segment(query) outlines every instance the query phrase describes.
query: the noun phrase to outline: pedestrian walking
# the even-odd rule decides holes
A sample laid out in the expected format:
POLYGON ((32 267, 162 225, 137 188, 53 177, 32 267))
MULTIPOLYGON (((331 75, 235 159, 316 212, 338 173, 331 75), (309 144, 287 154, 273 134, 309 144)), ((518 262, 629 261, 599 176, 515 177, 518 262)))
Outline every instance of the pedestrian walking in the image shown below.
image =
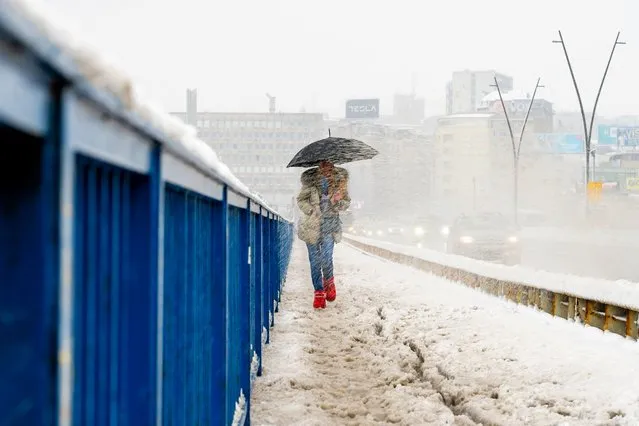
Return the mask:
POLYGON ((325 309, 327 299, 330 303, 336 299, 336 291, 333 262, 333 246, 341 240, 342 228, 340 213, 348 209, 351 201, 348 191, 349 174, 347 170, 336 165, 374 158, 378 153, 375 149, 360 141, 353 139, 331 137, 329 132, 329 137, 312 143, 306 146, 296 154, 287 167, 299 167, 310 168, 301 174, 302 187, 297 198, 297 204, 302 214, 298 226, 298 236, 307 246, 311 270, 311 275, 314 291, 313 308, 325 309))
POLYGON ((334 244, 340 242, 342 234, 342 228, 339 213, 345 211, 349 208, 351 200, 348 191, 348 173, 346 169, 337 167, 325 160, 319 167, 307 170, 301 175, 302 188, 297 198, 297 204, 303 215, 298 228, 298 236, 307 246, 311 270, 311 277, 314 289, 313 308, 322 309, 326 307, 326 301, 333 302, 336 298, 336 291, 333 261, 334 244))

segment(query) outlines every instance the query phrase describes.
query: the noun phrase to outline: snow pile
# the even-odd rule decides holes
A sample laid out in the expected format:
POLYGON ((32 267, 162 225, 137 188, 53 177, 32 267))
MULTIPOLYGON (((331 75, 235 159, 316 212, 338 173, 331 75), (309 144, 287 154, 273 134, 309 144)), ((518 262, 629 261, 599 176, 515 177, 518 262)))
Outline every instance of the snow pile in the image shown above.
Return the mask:
MULTIPOLYGON (((66 56, 70 57, 78 74, 70 77, 86 79, 95 87, 116 97, 127 108, 132 108, 134 104, 134 88, 130 78, 113 59, 97 53, 97 47, 88 45, 82 37, 71 30, 72 26, 56 10, 45 3, 28 0, 4 0, 0 11, 4 14, 16 14, 28 20, 40 33, 39 40, 30 40, 36 49, 42 40, 47 40, 50 44, 46 50, 58 52, 59 56, 66 56)), ((51 52, 41 51, 37 53, 46 55, 51 52)))
POLYGON ((77 74, 67 76, 80 87, 84 87, 86 82, 100 91, 108 93, 118 101, 122 109, 140 119, 145 123, 162 134, 169 149, 182 156, 204 170, 208 170, 236 191, 252 199, 273 211, 264 200, 251 192, 231 171, 226 164, 220 161, 213 149, 203 141, 197 138, 195 129, 140 98, 136 93, 133 81, 121 67, 115 65, 115 61, 108 59, 102 54, 98 54, 98 48, 79 42, 84 38, 69 30, 70 26, 64 23, 64 18, 57 16, 55 11, 45 5, 26 0, 5 0, 0 14, 15 15, 27 20, 39 33, 38 40, 29 40, 35 50, 40 50, 38 53, 46 57, 54 50, 69 59, 73 71, 77 74), (41 40, 46 40, 51 44, 42 48, 41 40))
POLYGON ((246 399, 244 395, 243 390, 240 391, 240 396, 237 401, 235 405, 235 409, 234 414, 232 421, 232 426, 239 426, 245 424, 246 412, 246 399))
POLYGON ((251 361, 250 370, 250 380, 252 384, 257 377, 257 375, 259 367, 259 358, 257 354, 253 349, 251 345, 251 352, 253 353, 251 361))
POLYGON ((312 287, 305 248, 301 244, 296 246, 286 287, 282 296, 282 310, 265 351, 262 377, 255 383, 251 407, 252 423, 261 425, 394 424, 472 425, 477 424, 523 425, 639 425, 639 344, 616 336, 549 316, 529 308, 498 299, 418 270, 378 259, 343 245, 336 246, 336 263, 338 299, 322 312, 312 310, 312 287))
POLYGON ((452 268, 459 269, 479 275, 505 281, 524 284, 533 287, 571 295, 587 299, 634 309, 639 309, 639 283, 622 280, 613 281, 596 278, 588 278, 572 275, 548 272, 529 268, 522 266, 507 266, 473 259, 461 256, 387 242, 349 235, 347 238, 384 249, 452 268))

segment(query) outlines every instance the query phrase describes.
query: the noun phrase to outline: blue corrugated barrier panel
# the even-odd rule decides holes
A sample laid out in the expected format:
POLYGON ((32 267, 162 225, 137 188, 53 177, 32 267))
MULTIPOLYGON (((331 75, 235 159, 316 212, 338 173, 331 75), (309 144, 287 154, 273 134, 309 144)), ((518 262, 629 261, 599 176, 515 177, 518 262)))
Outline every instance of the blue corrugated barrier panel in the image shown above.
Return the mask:
POLYGON ((71 425, 84 426, 207 425, 250 424, 249 407, 252 383, 261 373, 263 347, 269 340, 290 255, 293 233, 291 224, 210 163, 198 157, 114 95, 82 78, 81 67, 11 3, 3 5, 0 9, 0 150, 0 280, 0 426, 71 425))
POLYGON ((262 291, 263 295, 262 300, 262 307, 263 321, 262 325, 263 329, 263 344, 267 344, 270 343, 270 326, 271 322, 273 301, 271 288, 272 266, 272 258, 274 251, 271 244, 272 222, 269 214, 269 220, 265 220, 263 223, 263 242, 262 246, 263 252, 263 265, 262 269, 264 274, 262 284, 262 291))
POLYGON ((257 366, 251 366, 256 370, 251 372, 256 375, 261 375, 262 371, 262 347, 263 343, 262 330, 264 325, 263 304, 264 292, 263 294, 264 266, 263 255, 264 251, 263 247, 264 233, 264 218, 258 209, 258 213, 252 213, 253 221, 253 235, 254 243, 252 253, 252 266, 251 270, 254 275, 254 281, 252 284, 252 309, 251 314, 253 319, 252 323, 253 335, 251 340, 254 350, 254 356, 257 362, 257 366))
POLYGON ((91 159, 79 157, 75 167, 74 280, 73 338, 74 342, 74 423, 101 426, 116 424, 150 424, 155 417, 156 325, 157 287, 151 284, 150 241, 149 214, 149 178, 91 159))
POLYGON ((55 202, 47 192, 52 190, 47 180, 47 162, 44 156, 45 141, 4 126, 0 123, 0 146, 5 152, 0 158, 0 425, 24 425, 51 424, 55 402, 56 334, 57 288, 56 270, 50 269, 56 258, 55 247, 55 219, 51 203, 55 202))
MULTIPOLYGON (((227 400, 227 413, 234 413, 235 404, 240 400, 241 393, 246 397, 248 389, 242 389, 242 385, 245 383, 244 376, 249 377, 250 369, 248 317, 249 287, 248 262, 248 229, 246 217, 248 213, 246 209, 242 210, 236 207, 230 207, 228 214, 229 235, 233 235, 238 237, 229 240, 228 255, 227 332, 228 337, 227 352, 227 385, 228 389, 227 400)), ((233 419, 229 418, 227 423, 233 419)))
POLYGON ((164 272, 163 385, 163 419, 165 425, 199 424, 223 424, 224 412, 219 407, 225 403, 225 355, 226 281, 221 271, 225 270, 225 233, 223 203, 177 187, 168 185, 165 192, 164 272))

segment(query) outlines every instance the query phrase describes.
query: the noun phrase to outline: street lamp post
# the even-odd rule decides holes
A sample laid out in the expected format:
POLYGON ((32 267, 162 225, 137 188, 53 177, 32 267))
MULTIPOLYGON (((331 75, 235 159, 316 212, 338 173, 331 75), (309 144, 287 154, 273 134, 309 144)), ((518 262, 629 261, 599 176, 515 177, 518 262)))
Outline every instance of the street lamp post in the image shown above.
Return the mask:
POLYGON ((620 32, 618 32, 614 43, 612 47, 606 67, 595 99, 589 126, 588 126, 581 96, 567 50, 561 31, 558 31, 559 36, 559 40, 554 40, 553 43, 561 43, 571 76, 578 100, 583 123, 585 141, 586 171, 586 188, 590 180, 590 166, 591 144, 592 131, 598 103, 607 74, 617 45, 625 44, 627 43, 619 41, 620 32))
POLYGON ((501 104, 506 120, 512 145, 513 155, 513 164, 514 168, 513 175, 513 205, 515 222, 518 222, 518 189, 519 161, 522 142, 524 133, 529 117, 535 98, 538 88, 543 87, 540 83, 540 77, 538 79, 528 106, 526 114, 520 133, 518 143, 516 143, 512 127, 499 84, 495 75, 494 77, 494 84, 490 86, 496 87, 498 92, 501 104))

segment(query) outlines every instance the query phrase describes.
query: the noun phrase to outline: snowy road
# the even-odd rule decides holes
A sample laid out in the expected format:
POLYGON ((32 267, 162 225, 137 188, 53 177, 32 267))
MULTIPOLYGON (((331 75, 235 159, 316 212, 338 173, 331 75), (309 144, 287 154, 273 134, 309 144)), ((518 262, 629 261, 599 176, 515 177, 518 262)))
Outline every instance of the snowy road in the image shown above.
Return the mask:
POLYGON ((477 292, 413 269, 383 261, 340 244, 336 250, 338 300, 324 311, 313 312, 305 248, 296 245, 279 315, 265 354, 264 375, 255 382, 252 405, 252 423, 259 425, 421 424, 570 425, 627 425, 639 423, 639 344, 542 314, 477 292))

